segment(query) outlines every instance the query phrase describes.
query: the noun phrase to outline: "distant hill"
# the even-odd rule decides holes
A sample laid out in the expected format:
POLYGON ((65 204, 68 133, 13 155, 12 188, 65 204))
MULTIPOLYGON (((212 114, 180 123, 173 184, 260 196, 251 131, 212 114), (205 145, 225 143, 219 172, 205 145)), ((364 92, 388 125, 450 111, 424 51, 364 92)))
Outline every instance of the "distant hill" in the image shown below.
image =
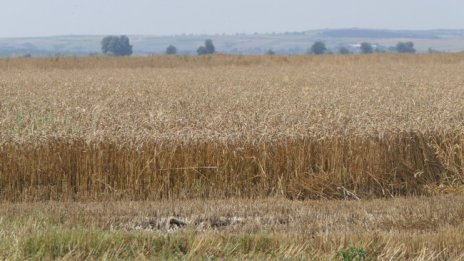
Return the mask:
POLYGON ((355 38, 378 39, 404 38, 417 39, 440 39, 439 35, 435 32, 431 31, 401 31, 383 30, 361 29, 340 29, 336 30, 327 30, 322 33, 325 37, 338 38, 355 38))
MULTIPOLYGON (((414 41, 418 52, 426 52, 431 48, 438 51, 455 52, 464 50, 464 30, 427 30, 423 31, 403 30, 380 30, 351 28, 351 29, 314 30, 302 32, 294 32, 259 34, 211 35, 188 35, 166 36, 133 35, 129 36, 134 49, 134 55, 156 55, 164 53, 166 47, 171 44, 175 45, 178 49, 180 54, 195 54, 198 47, 203 44, 204 40, 209 38, 213 40, 218 52, 232 54, 264 54, 267 50, 271 49, 278 54, 285 54, 292 55, 305 53, 314 41, 321 40, 325 42, 329 48, 336 52, 340 47, 345 46, 355 51, 356 46, 363 41, 371 42, 380 49, 388 50, 389 46, 394 46, 399 41, 414 41)), ((29 55, 38 56, 73 55, 79 56, 100 54, 100 42, 104 35, 83 35, 81 36, 60 36, 29 38, 0 38, 0 56, 5 57, 29 55)))

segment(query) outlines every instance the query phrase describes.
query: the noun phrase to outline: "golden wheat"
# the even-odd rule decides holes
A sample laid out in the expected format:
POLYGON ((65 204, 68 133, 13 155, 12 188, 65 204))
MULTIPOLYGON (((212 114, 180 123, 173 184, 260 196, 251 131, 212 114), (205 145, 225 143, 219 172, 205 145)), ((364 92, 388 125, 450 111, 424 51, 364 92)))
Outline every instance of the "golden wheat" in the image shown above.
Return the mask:
POLYGON ((4 200, 83 199, 97 199, 105 197, 132 199, 257 197, 281 195, 291 198, 387 197, 399 195, 421 195, 434 193, 442 188, 458 188, 464 183, 464 75, 464 54, 403 56, 393 55, 314 57, 256 57, 222 56, 200 57, 3 59, 0 64, 0 198, 4 200))

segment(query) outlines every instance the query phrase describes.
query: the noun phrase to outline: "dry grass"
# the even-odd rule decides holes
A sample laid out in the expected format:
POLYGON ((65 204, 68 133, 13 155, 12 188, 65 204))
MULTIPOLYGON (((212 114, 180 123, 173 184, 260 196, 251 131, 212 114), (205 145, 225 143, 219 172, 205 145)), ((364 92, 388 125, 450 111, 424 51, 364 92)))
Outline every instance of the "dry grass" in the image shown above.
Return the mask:
POLYGON ((17 204, 6 203, 0 205, 0 258, 11 259, 39 258, 46 259, 62 258, 73 259, 148 259, 157 258, 172 259, 176 258, 197 259, 217 258, 234 259, 290 259, 333 260, 338 252, 351 247, 364 250, 368 260, 462 260, 464 256, 462 249, 464 242, 464 196, 441 196, 430 198, 411 198, 357 202, 339 201, 292 201, 274 198, 263 200, 209 200, 145 202, 61 203, 57 202, 17 204), (185 226, 157 227, 159 223, 173 216, 187 224, 185 226), (236 220, 228 223, 219 221, 236 220), (212 225, 201 226, 205 222, 212 225))
POLYGON ((64 58, 0 60, 0 199, 7 200, 131 199, 172 199, 197 198, 263 197, 281 195, 290 198, 327 198, 356 197, 365 198, 405 195, 429 195, 451 190, 461 190, 464 179, 464 86, 464 55, 444 55, 407 56, 391 55, 316 57, 244 57, 234 56, 134 58, 64 58))

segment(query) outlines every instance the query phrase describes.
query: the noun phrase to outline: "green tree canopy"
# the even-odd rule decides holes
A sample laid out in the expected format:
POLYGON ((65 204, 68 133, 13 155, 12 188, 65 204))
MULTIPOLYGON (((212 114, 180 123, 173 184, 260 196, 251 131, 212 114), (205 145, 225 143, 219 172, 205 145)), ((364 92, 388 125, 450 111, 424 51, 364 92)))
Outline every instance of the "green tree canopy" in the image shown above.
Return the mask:
POLYGON ((414 43, 412 42, 398 42, 396 46, 396 51, 400 53, 415 53, 416 51, 416 49, 414 47, 414 43))
POLYGON ((177 54, 177 48, 175 46, 171 45, 170 45, 166 48, 166 52, 164 52, 168 55, 173 55, 177 54))
POLYGON ((205 48, 207 47, 201 46, 197 49, 197 54, 200 55, 207 55, 208 53, 207 49, 205 48))
POLYGON ((128 56, 132 55, 133 51, 132 50, 132 45, 130 45, 130 41, 128 37, 124 35, 120 36, 107 36, 102 39, 101 44, 101 48, 103 53, 108 55, 119 56, 128 56))
POLYGON ((197 54, 200 55, 214 54, 215 52, 215 47, 211 39, 209 39, 205 41, 205 45, 198 48, 197 50, 197 54))
POLYGON ((209 39, 205 41, 205 47, 207 51, 208 54, 214 54, 215 52, 215 47, 211 39, 209 39))
POLYGON ((326 44, 321 41, 318 41, 314 43, 310 49, 310 53, 318 55, 324 54, 327 50, 326 44))
POLYGON ((339 49, 339 53, 344 55, 349 54, 351 53, 349 49, 346 47, 342 47, 339 49))
POLYGON ((374 50, 371 44, 367 42, 363 42, 360 47, 361 49, 361 53, 366 54, 370 54, 374 52, 374 50))

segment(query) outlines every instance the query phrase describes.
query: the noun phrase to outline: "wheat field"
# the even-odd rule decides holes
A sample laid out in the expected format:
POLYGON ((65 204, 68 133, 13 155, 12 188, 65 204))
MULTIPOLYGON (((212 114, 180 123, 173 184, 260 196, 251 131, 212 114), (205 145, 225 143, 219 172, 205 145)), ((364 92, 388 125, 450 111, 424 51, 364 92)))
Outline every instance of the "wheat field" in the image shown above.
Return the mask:
POLYGON ((66 58, 0 59, 0 259, 129 260, 172 259, 215 260, 231 259, 368 260, 463 260, 464 197, 464 54, 404 55, 377 55, 302 57, 259 56, 253 57, 217 55, 202 57, 181 56, 117 58, 106 57, 66 58))
POLYGON ((0 63, 0 199, 13 201, 101 199, 108 198, 139 200, 284 196, 291 199, 330 199, 348 197, 366 198, 432 194, 460 189, 464 181, 464 74, 464 54, 441 54, 408 56, 392 55, 314 57, 252 57, 230 56, 128 58, 77 58, 3 59, 0 63))

